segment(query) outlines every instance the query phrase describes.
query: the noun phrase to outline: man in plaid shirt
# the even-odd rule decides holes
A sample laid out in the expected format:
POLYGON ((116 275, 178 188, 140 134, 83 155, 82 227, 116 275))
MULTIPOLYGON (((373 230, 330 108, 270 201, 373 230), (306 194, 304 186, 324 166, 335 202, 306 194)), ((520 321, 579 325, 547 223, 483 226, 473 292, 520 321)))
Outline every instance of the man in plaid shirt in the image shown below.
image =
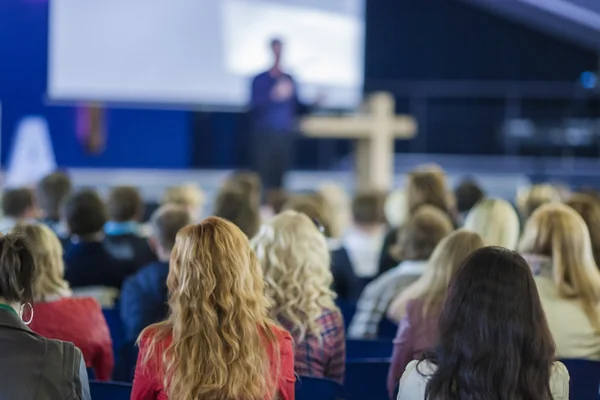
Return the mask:
POLYGON ((348 337, 357 339, 374 338, 378 335, 379 326, 385 315, 388 308, 396 296, 422 276, 426 269, 427 261, 434 249, 441 240, 453 230, 452 223, 447 215, 434 207, 421 206, 402 228, 399 233, 397 246, 399 258, 405 260, 396 267, 384 273, 366 287, 359 299, 356 312, 348 329, 348 337))

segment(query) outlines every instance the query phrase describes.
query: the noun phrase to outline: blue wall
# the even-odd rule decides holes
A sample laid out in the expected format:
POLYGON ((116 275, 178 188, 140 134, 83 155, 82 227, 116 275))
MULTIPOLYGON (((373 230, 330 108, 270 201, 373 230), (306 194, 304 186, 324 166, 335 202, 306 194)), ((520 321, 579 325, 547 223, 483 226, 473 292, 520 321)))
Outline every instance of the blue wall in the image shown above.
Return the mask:
POLYGON ((5 163, 10 150, 16 124, 25 116, 33 114, 42 115, 47 119, 58 164, 62 166, 81 167, 180 168, 188 167, 190 163, 190 134, 188 113, 179 111, 135 110, 108 110, 108 139, 106 152, 98 156, 88 156, 77 140, 75 133, 75 107, 45 106, 47 66, 47 47, 48 5, 45 1, 1 0, 0 5, 0 101, 2 105, 2 163, 5 163))
MULTIPOLYGON (((62 166, 79 167, 183 168, 190 167, 232 167, 242 165, 246 159, 245 120, 243 115, 228 113, 191 113, 179 111, 137 110, 108 110, 108 140, 106 153, 96 157, 86 155, 75 136, 75 109, 71 107, 45 106, 48 6, 44 1, 0 0, 0 101, 2 105, 2 163, 6 161, 16 123, 26 115, 39 114, 47 117, 58 163, 62 166)), ((367 0, 366 81, 379 80, 491 79, 498 80, 551 80, 574 81, 582 70, 596 68, 597 56, 591 52, 455 0, 399 0, 391 1, 367 0)), ((397 144, 397 151, 418 151, 472 153, 499 153, 496 130, 504 116, 502 99, 474 100, 438 100, 429 102, 427 112, 418 115, 422 135, 412 142, 397 144)), ((352 150, 348 141, 332 141, 318 142, 304 138, 297 147, 302 156, 297 158, 297 166, 303 168, 326 167, 352 150)), ((523 110, 557 115, 565 104, 525 103, 523 110)), ((408 98, 398 97, 398 112, 414 112, 408 98)))

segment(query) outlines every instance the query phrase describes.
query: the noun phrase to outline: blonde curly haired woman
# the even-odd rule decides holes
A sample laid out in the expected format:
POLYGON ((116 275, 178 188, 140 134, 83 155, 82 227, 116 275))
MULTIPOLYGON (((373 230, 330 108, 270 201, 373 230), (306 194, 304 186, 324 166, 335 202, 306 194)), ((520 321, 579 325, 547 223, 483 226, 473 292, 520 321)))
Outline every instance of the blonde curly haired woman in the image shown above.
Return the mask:
POLYGON ((114 363, 110 333, 99 303, 95 299, 87 297, 71 297, 71 291, 68 284, 64 278, 63 248, 56 234, 46 225, 38 224, 15 225, 13 232, 25 238, 29 244, 36 266, 33 289, 34 300, 33 311, 34 317, 29 325, 31 330, 47 338, 57 339, 74 343, 82 351, 87 368, 93 368, 96 378, 100 380, 109 380, 113 370, 114 363))
POLYGON ((279 323, 291 333, 295 343, 295 371, 300 375, 315 377, 323 377, 342 382, 344 378, 345 366, 345 339, 343 319, 339 310, 334 303, 334 294, 330 289, 332 282, 329 252, 326 239, 313 222, 306 215, 293 211, 285 211, 270 220, 252 241, 252 245, 262 266, 267 286, 267 293, 272 301, 271 314, 279 323))
POLYGON ((388 310, 388 317, 399 322, 397 333, 394 342, 394 348, 391 365, 388 374, 388 391, 391 399, 401 376, 409 362, 420 357, 424 352, 432 351, 436 343, 437 335, 437 321, 447 294, 448 285, 463 261, 474 251, 485 246, 483 240, 479 234, 462 229, 452 233, 440 241, 429 260, 426 271, 421 277, 398 296, 388 310))
POLYGON ((557 346, 557 357, 600 360, 600 274, 594 261, 589 232, 583 219, 572 209, 564 204, 554 203, 543 205, 536 210, 527 221, 519 247, 520 252, 528 262, 536 276, 535 280, 549 326, 557 346))
POLYGON ((139 338, 140 349, 131 396, 131 400, 191 400, 202 399, 211 400, 234 399, 261 400, 289 400, 294 398, 294 381, 292 340, 289 334, 276 326, 268 316, 268 301, 264 294, 263 279, 259 265, 245 235, 233 223, 212 216, 199 224, 186 227, 179 231, 172 253, 167 284, 170 295, 169 302, 170 314, 167 320, 150 326, 143 331, 139 338))

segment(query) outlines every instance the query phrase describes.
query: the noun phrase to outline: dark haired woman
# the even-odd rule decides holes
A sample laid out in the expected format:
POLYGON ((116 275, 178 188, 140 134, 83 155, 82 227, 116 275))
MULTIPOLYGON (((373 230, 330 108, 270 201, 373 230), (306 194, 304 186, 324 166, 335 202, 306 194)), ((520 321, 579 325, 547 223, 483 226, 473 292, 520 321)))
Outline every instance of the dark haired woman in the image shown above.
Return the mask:
POLYGON ((87 374, 81 351, 71 343, 48 339, 38 335, 26 327, 33 317, 32 313, 33 289, 35 273, 35 264, 33 254, 23 238, 10 234, 0 238, 0 352, 4 362, 0 363, 0 398, 5 399, 33 400, 42 398, 46 400, 90 400, 87 374))
POLYGON ((555 345, 547 324, 530 268, 524 259, 515 252, 499 247, 486 247, 476 251, 464 261, 450 284, 447 297, 438 324, 439 343, 435 352, 419 362, 415 361, 409 364, 400 382, 398 400, 568 400, 569 376, 564 365, 555 361, 555 345))

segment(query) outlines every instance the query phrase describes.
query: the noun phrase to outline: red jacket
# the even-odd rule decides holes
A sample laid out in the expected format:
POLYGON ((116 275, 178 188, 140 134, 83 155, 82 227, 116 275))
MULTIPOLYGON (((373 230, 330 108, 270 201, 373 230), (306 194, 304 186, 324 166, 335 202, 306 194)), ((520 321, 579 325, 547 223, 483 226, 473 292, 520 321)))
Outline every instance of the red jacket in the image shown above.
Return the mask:
MULTIPOLYGON (((157 367, 162 361, 163 354, 154 354, 146 366, 141 366, 141 364, 146 352, 147 339, 143 338, 141 342, 139 354, 135 372, 131 400, 169 400, 163 384, 163 377, 156 375, 157 367)), ((280 353, 280 366, 278 384, 279 400, 294 400, 295 396, 294 387, 295 380, 294 369, 294 359, 292 339, 288 332, 279 328, 273 328, 279 343, 280 353)), ((155 347, 158 349, 164 349, 168 347, 172 339, 168 338, 162 343, 155 347)), ((271 373, 276 374, 277 363, 271 363, 272 367, 271 373)), ((273 349, 269 348, 268 353, 271 359, 273 356, 273 349)))
POLYGON ((97 380, 109 380, 113 371, 114 363, 110 333, 99 303, 93 298, 64 298, 55 301, 35 303, 33 319, 29 326, 30 329, 44 337, 72 342, 82 351, 87 367, 93 369, 97 380))

